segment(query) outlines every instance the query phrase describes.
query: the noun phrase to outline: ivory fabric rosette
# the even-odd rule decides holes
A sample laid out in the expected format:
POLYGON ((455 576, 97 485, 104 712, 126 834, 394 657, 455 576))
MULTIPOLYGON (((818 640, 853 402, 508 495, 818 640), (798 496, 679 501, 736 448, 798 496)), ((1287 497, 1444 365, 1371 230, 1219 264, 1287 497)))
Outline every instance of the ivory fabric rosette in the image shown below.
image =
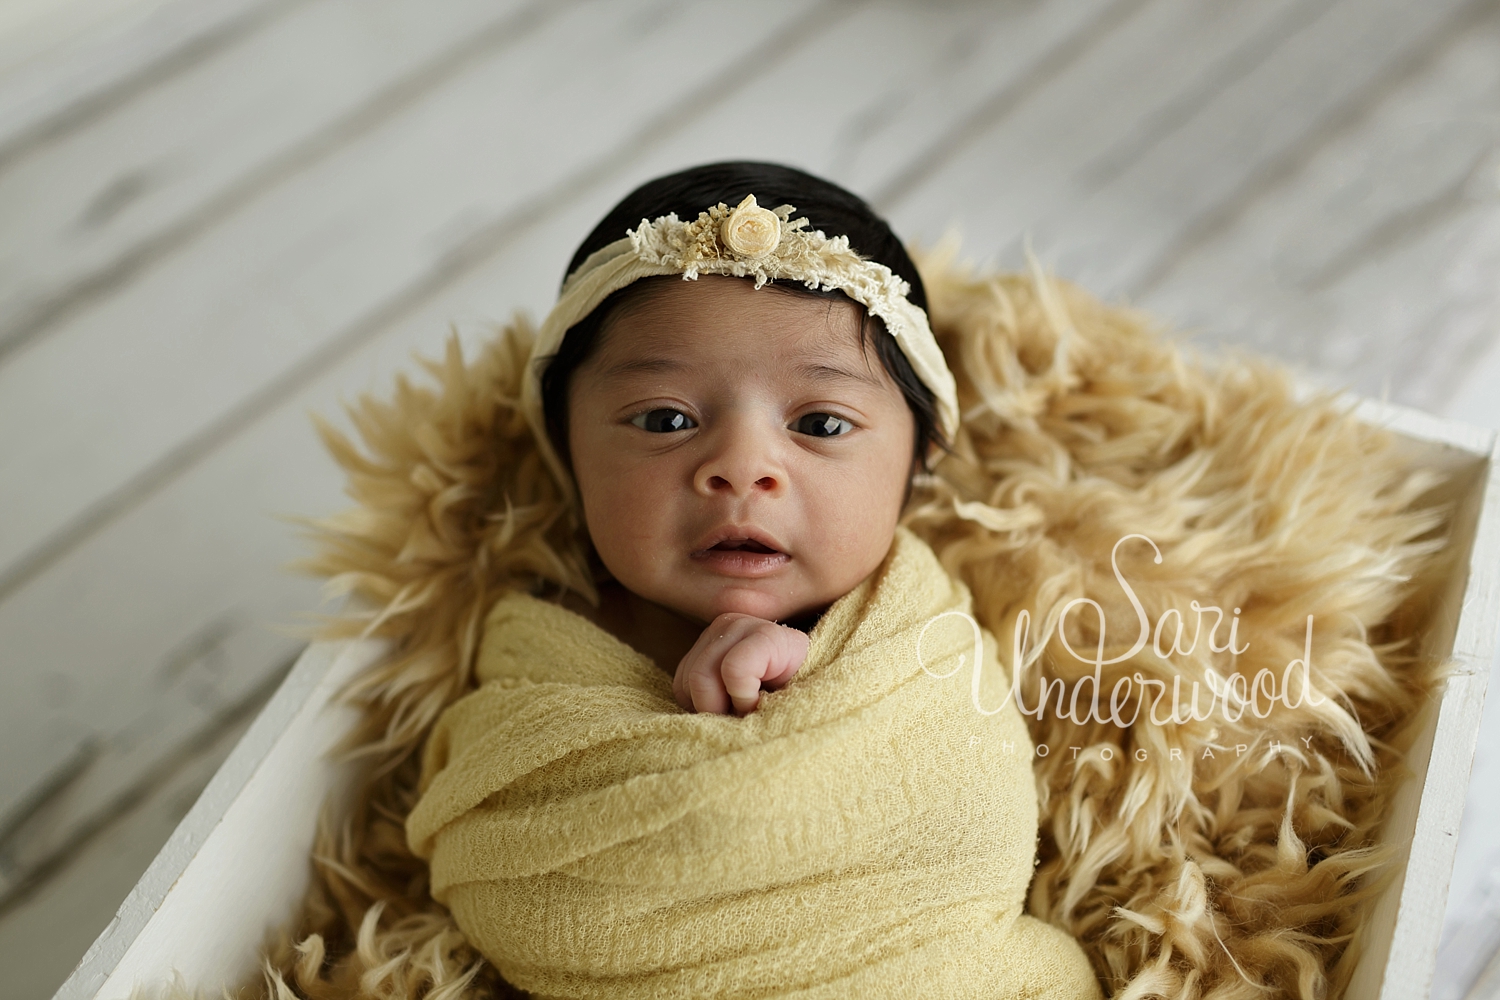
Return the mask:
POLYGON ((772 252, 780 243, 782 232, 780 218, 773 212, 758 205, 755 196, 751 193, 724 220, 720 228, 720 238, 725 248, 738 256, 752 259, 762 257, 772 252))

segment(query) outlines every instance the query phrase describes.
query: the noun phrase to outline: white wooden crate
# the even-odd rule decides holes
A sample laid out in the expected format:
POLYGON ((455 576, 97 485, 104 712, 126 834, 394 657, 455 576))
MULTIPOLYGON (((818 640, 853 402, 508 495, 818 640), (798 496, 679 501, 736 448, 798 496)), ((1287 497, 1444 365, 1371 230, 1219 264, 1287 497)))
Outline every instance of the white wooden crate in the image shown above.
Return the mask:
MULTIPOLYGON (((327 752, 352 724, 353 712, 331 700, 343 682, 382 655, 380 642, 354 642, 310 647, 56 996, 55 1000, 127 1000, 133 987, 163 984, 176 972, 207 996, 252 974, 266 933, 292 916, 309 877, 308 856, 322 802, 348 784, 350 772, 328 760, 327 752)), ((1364 927, 1365 951, 1346 997, 1403 1000, 1428 997, 1452 864, 1500 614, 1500 434, 1369 400, 1358 408, 1360 418, 1396 431, 1411 462, 1449 471, 1455 511, 1453 543, 1466 553, 1442 588, 1434 618, 1422 637, 1425 656, 1454 659, 1454 676, 1424 711, 1425 726, 1407 761, 1414 776, 1400 789, 1383 838, 1402 847, 1402 874, 1391 882, 1364 927)))

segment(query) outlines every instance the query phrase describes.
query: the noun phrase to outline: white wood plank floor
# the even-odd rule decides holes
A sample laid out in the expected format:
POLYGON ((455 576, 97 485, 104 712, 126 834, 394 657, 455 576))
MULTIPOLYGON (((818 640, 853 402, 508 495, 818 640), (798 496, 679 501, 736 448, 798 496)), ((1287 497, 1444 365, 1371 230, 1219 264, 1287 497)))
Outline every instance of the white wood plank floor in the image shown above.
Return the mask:
MULTIPOLYGON (((300 647, 281 627, 317 605, 316 585, 283 572, 300 545, 280 514, 322 514, 341 507, 341 482, 306 419, 363 390, 382 392, 413 351, 434 352, 452 323, 470 344, 517 308, 543 313, 574 245, 618 196, 653 174, 715 158, 777 158, 827 175, 869 196, 907 238, 931 243, 956 225, 973 257, 1018 267, 1027 243, 1057 272, 1156 311, 1208 349, 1233 344, 1283 358, 1318 380, 1500 426, 1500 0, 1006 0, 764 0, 753 6, 721 0, 19 0, 0 10, 0 963, 18 1000, 48 996, 99 930, 300 647)), ((1500 785, 1500 710, 1490 712, 1470 800, 1436 996, 1459 998, 1500 939, 1500 785)))

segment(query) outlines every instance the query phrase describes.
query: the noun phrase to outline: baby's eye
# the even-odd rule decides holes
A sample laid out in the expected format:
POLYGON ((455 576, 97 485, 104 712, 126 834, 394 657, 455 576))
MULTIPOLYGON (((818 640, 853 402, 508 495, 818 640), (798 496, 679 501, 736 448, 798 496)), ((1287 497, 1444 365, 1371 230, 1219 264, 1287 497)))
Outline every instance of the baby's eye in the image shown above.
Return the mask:
POLYGON ((636 426, 654 433, 668 433, 697 426, 692 420, 680 411, 670 408, 656 408, 633 417, 630 422, 636 426))
POLYGON ((805 415, 797 420, 793 426, 797 432, 817 437, 829 437, 845 434, 854 428, 849 421, 832 414, 824 413, 814 413, 805 415))

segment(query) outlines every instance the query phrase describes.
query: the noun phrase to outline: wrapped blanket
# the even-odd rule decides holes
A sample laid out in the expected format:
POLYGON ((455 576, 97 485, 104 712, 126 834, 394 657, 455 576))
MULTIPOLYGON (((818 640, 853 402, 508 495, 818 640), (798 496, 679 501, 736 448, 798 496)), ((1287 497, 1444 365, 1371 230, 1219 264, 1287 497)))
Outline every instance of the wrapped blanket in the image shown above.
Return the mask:
POLYGON ((745 718, 686 713, 673 699, 670 677, 650 660, 570 610, 517 592, 500 599, 487 617, 476 669, 480 687, 445 710, 426 745, 419 800, 406 822, 411 847, 431 863, 432 892, 508 982, 539 996, 629 998, 722 996, 1020 998, 1096 998, 1100 989, 1081 947, 1065 933, 1022 912, 1035 858, 1038 815, 1031 743, 985 632, 982 704, 994 714, 977 712, 971 691, 972 630, 958 614, 971 612, 970 595, 917 536, 901 528, 882 567, 828 610, 811 634, 810 654, 795 678, 745 718))

